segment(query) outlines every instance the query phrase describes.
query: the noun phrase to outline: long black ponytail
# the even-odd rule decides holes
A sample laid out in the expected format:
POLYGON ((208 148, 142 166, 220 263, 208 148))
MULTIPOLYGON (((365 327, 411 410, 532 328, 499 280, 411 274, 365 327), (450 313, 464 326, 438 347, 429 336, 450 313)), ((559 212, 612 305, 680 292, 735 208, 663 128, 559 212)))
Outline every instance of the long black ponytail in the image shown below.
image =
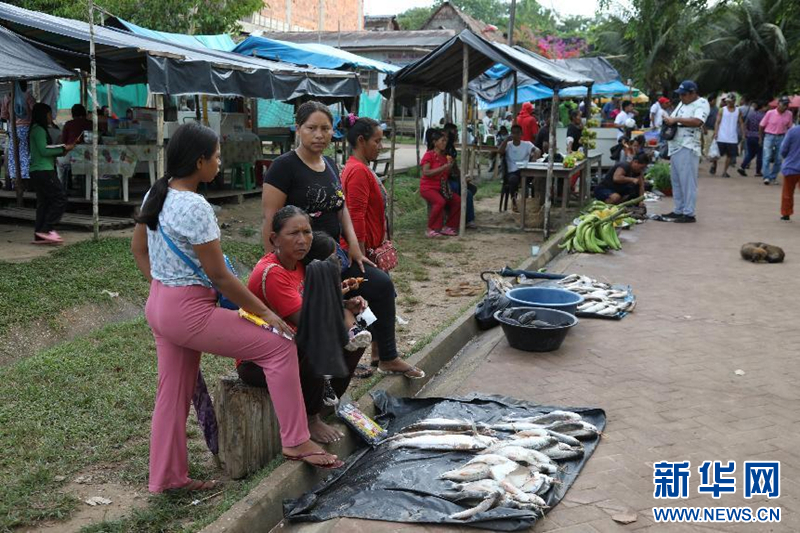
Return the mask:
POLYGON ((165 175, 156 181, 149 191, 147 199, 138 214, 134 216, 134 220, 138 223, 146 224, 149 229, 155 231, 158 225, 159 216, 167 196, 170 179, 181 179, 192 175, 197 170, 197 163, 201 158, 207 160, 215 156, 219 141, 218 135, 211 129, 196 122, 189 122, 178 127, 170 140, 166 152, 166 168, 165 175))

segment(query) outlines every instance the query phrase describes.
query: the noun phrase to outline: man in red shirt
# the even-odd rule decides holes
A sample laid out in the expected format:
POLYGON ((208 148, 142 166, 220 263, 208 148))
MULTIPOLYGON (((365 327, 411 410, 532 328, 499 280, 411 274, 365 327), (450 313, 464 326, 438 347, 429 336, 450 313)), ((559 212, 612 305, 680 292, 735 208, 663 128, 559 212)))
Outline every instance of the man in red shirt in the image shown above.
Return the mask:
POLYGON ((522 106, 521 110, 517 117, 517 123, 522 129, 522 141, 534 142, 539 130, 539 125, 537 120, 534 115, 534 108, 533 104, 529 102, 525 102, 522 106))
POLYGON ((88 130, 92 130, 93 124, 87 117, 87 112, 84 106, 80 104, 74 104, 71 109, 72 116, 73 118, 64 125, 61 135, 61 143, 71 145, 76 143, 83 132, 88 130))

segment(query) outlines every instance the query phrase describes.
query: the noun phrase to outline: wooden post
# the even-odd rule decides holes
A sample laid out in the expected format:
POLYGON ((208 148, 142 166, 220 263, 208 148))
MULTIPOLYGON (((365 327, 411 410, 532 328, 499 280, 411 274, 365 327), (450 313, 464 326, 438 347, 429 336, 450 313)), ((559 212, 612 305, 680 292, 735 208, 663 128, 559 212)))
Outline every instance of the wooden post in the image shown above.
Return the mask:
POLYGON ((420 106, 420 97, 418 96, 416 100, 416 103, 414 111, 415 127, 415 135, 416 155, 416 159, 417 167, 420 167, 420 106))
POLYGON ((19 139, 16 124, 16 119, 14 106, 15 94, 15 82, 11 82, 11 87, 9 107, 9 124, 11 140, 12 140, 15 159, 15 180, 16 202, 18 207, 23 207, 23 196, 22 175, 20 157, 20 152, 19 139))
POLYGON ((159 178, 165 175, 165 156, 163 147, 164 127, 164 94, 155 94, 156 106, 157 111, 156 132, 157 162, 157 174, 159 178))
POLYGON ((110 83, 106 83, 107 97, 107 106, 109 109, 109 119, 113 112, 113 107, 112 109, 113 102, 112 91, 112 87, 110 83))
POLYGON ((513 115, 512 119, 512 123, 516 125, 517 115, 519 111, 518 106, 518 90, 517 75, 517 71, 513 71, 514 94, 513 115))
POLYGON ((592 85, 587 88, 587 95, 584 101, 584 115, 587 120, 591 119, 592 99, 592 85))
POLYGON ((92 195, 92 205, 93 227, 94 240, 99 239, 99 198, 98 193, 99 181, 99 151, 98 147, 99 137, 97 102, 97 80, 94 29, 93 18, 94 0, 89 0, 90 55, 90 84, 92 103, 94 109, 92 113, 92 195))
POLYGON ((88 91, 86 78, 82 70, 79 77, 80 89, 80 103, 86 108, 88 112, 92 112, 92 110, 89 110, 87 106, 88 106, 87 92, 88 91))
MULTIPOLYGON (((544 238, 548 239, 550 230, 549 226, 551 205, 551 189, 553 181, 553 176, 554 160, 556 152, 556 130, 558 106, 558 87, 553 87, 554 93, 552 103, 549 130, 549 148, 548 165, 545 185, 544 220, 544 238)), ((568 193, 565 189, 564 194, 568 193)))
POLYGON ((459 235, 464 237, 466 230, 467 187, 467 174, 469 161, 467 150, 468 101, 469 99, 468 89, 469 75, 469 47, 466 43, 462 43, 462 56, 463 60, 462 65, 462 133, 461 138, 462 152, 461 161, 460 192, 461 190, 460 201, 461 205, 460 210, 459 235))
POLYGON ((264 388, 251 387, 244 384, 234 375, 219 378, 215 399, 215 409, 219 430, 219 455, 226 473, 233 479, 239 479, 262 468, 281 452, 280 430, 268 390, 264 388))
POLYGON ((395 88, 393 84, 390 91, 389 110, 389 117, 391 132, 390 166, 389 169, 389 192, 390 196, 389 209, 389 226, 391 230, 394 226, 394 211, 395 189, 395 157, 396 135, 396 126, 394 118, 395 88))

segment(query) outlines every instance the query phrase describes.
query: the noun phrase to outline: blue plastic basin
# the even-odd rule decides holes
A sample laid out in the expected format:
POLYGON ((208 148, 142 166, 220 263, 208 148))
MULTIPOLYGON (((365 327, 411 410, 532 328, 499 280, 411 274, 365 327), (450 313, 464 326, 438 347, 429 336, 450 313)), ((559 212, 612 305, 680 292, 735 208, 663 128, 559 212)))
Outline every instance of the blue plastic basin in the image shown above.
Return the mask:
POLYGON ((578 305, 583 302, 583 296, 564 289, 545 287, 524 287, 513 289, 507 293, 508 299, 518 306, 529 307, 541 307, 553 309, 566 312, 575 315, 578 305))

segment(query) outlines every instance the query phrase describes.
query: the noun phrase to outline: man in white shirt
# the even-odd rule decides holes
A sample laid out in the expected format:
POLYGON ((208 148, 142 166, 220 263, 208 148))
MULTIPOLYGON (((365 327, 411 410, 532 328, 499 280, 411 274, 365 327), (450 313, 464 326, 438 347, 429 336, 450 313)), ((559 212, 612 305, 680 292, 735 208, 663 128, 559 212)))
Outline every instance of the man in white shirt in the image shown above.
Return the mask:
POLYGON ((662 96, 658 98, 656 102, 650 107, 650 124, 652 129, 660 129, 663 122, 663 117, 667 114, 666 111, 670 102, 668 98, 662 96))
POLYGON ((716 121, 714 137, 717 143, 720 155, 725 157, 724 167, 722 177, 729 178, 728 169, 735 161, 738 156, 738 149, 739 139, 744 138, 744 121, 739 109, 735 105, 735 94, 730 94, 723 98, 725 105, 718 114, 716 121))
POLYGON ((494 138, 496 134, 496 130, 494 126, 493 119, 494 110, 490 109, 486 111, 485 115, 482 120, 483 128, 483 143, 488 145, 488 138, 490 137, 494 138))
POLYGON ((697 84, 691 80, 684 80, 675 92, 680 96, 681 102, 670 116, 663 117, 663 122, 668 125, 678 125, 677 132, 674 138, 668 142, 668 151, 670 159, 674 207, 674 211, 664 216, 665 219, 682 223, 696 223, 695 209, 699 163, 701 152, 701 129, 709 114, 709 102, 699 96, 697 84))
POLYGON ((633 104, 629 99, 622 102, 621 111, 617 115, 615 119, 614 124, 619 128, 619 132, 617 136, 618 140, 624 136, 627 121, 635 117, 636 113, 633 104))
POLYGON ((499 148, 499 153, 505 158, 506 168, 506 183, 508 187, 509 194, 512 199, 512 208, 514 212, 518 211, 516 196, 520 184, 521 178, 519 167, 519 163, 526 163, 531 160, 539 157, 539 152, 532 142, 522 140, 522 128, 518 125, 513 125, 511 129, 511 134, 502 144, 499 148))

